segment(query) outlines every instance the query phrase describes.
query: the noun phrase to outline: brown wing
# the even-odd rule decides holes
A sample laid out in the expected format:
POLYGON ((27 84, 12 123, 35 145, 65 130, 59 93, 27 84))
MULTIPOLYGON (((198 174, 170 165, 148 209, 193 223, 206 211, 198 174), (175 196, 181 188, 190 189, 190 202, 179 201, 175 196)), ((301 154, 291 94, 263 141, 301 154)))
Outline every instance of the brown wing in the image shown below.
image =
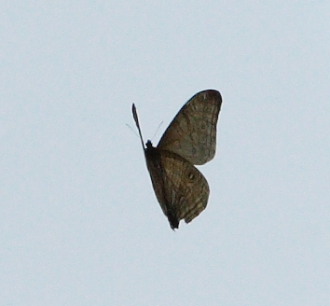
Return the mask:
POLYGON ((193 164, 199 165, 205 163, 213 158, 215 154, 216 142, 216 128, 219 112, 221 107, 222 99, 220 93, 215 90, 205 90, 194 95, 181 109, 175 117, 161 138, 157 147, 163 150, 167 150, 176 153, 189 161, 193 164))
POLYGON ((147 164, 156 196, 164 213, 168 218, 172 229, 178 228, 180 220, 183 219, 188 223, 200 214, 206 207, 209 195, 209 187, 207 182, 203 175, 190 163, 176 154, 169 151, 154 148, 150 145, 145 151, 146 155, 147 164))

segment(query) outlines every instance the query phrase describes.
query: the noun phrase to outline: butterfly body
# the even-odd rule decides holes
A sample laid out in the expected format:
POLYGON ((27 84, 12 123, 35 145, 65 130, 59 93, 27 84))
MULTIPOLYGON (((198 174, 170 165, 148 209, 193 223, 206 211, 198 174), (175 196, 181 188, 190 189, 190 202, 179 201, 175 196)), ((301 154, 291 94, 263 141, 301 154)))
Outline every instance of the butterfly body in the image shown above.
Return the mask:
POLYGON ((133 116, 139 131, 141 140, 144 150, 148 170, 150 174, 154 190, 163 212, 167 217, 172 229, 178 228, 180 220, 183 219, 188 223, 202 212, 206 207, 209 195, 209 187, 205 178, 201 173, 194 165, 198 165, 203 164, 212 159, 215 153, 216 137, 216 126, 221 105, 221 96, 219 92, 214 90, 207 90, 198 93, 189 100, 181 109, 170 124, 156 147, 153 147, 150 141, 146 142, 146 147, 144 147, 142 136, 134 103, 133 106, 133 116))

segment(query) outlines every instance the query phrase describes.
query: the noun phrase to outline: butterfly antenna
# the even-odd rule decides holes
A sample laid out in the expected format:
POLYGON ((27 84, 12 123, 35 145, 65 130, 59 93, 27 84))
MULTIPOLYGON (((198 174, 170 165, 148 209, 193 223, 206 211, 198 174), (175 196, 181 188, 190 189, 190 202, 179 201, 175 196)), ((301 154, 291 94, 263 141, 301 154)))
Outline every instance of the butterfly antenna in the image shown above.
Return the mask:
POLYGON ((132 129, 134 128, 129 124, 126 123, 126 125, 125 123, 126 127, 130 129, 132 133, 133 131, 134 135, 139 137, 135 130, 136 129, 132 129))
POLYGON ((143 149, 144 150, 145 148, 143 139, 140 126, 139 123, 138 117, 135 105, 133 102, 132 107, 132 111, 133 117, 137 127, 139 134, 141 142, 143 149))
POLYGON ((158 126, 153 136, 152 137, 153 140, 154 138, 159 132, 161 125, 162 127, 163 121, 161 121, 158 126))

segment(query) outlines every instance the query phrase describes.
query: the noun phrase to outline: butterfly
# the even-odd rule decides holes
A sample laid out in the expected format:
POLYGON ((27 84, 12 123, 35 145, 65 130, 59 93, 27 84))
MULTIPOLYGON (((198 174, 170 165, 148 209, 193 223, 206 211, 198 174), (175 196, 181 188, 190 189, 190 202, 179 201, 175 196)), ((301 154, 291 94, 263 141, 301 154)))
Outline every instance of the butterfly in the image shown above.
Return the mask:
POLYGON ((207 181, 199 170, 193 165, 201 165, 207 162, 213 158, 215 154, 216 142, 216 128, 219 114, 222 102, 221 94, 215 90, 205 90, 196 94, 181 108, 164 133, 156 147, 153 146, 150 140, 147 141, 145 147, 135 105, 132 103, 132 114, 137 127, 144 152, 147 166, 155 193, 159 203, 173 230, 179 227, 179 222, 183 219, 187 224, 196 217, 206 208, 209 196, 209 186, 207 181))

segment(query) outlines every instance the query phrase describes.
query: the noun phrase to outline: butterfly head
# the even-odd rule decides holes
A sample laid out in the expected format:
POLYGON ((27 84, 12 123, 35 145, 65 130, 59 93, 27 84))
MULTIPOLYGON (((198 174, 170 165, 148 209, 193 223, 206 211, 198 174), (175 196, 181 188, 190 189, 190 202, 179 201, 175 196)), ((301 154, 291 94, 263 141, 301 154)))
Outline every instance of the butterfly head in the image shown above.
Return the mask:
POLYGON ((150 149, 154 148, 151 141, 149 139, 146 143, 146 148, 149 149, 150 149))

